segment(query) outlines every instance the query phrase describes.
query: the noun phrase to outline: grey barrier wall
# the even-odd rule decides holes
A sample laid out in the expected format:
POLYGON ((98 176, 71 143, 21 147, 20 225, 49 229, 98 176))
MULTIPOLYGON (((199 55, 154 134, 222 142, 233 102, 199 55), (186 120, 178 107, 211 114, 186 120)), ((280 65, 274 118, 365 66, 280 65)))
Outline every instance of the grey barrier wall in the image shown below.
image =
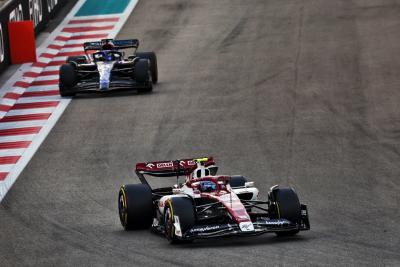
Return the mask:
POLYGON ((46 25, 56 12, 61 9, 68 0, 13 0, 6 3, 0 10, 0 74, 10 65, 10 51, 8 33, 8 22, 12 21, 31 20, 33 21, 35 28, 35 33, 36 35, 44 29, 46 25))

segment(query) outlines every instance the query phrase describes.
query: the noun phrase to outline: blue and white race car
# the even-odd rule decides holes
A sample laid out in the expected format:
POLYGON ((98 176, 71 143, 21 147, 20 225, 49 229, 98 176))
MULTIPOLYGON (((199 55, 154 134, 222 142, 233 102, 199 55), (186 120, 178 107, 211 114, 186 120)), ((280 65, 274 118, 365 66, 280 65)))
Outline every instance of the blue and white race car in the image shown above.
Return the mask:
POLYGON ((67 58, 66 63, 60 67, 59 90, 61 96, 74 96, 77 92, 102 91, 108 91, 118 89, 136 89, 140 92, 148 92, 152 91, 153 84, 157 83, 158 79, 157 59, 155 52, 136 52, 140 42, 136 39, 122 40, 104 39, 97 42, 87 42, 83 44, 85 56, 72 56, 67 58), (119 50, 133 48, 133 53, 126 57, 124 52, 119 50))

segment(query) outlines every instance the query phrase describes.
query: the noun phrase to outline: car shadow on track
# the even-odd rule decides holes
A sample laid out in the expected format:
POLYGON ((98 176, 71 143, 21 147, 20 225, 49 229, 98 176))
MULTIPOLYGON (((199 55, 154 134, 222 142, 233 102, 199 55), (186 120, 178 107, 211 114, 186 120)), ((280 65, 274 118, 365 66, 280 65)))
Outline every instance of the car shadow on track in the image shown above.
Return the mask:
POLYGON ((188 248, 188 249, 195 248, 209 248, 230 247, 251 246, 264 245, 262 246, 269 245, 275 245, 279 243, 299 243, 308 242, 314 239, 309 237, 299 235, 291 237, 277 237, 273 235, 263 235, 265 236, 249 237, 227 237, 208 239, 202 239, 196 240, 189 244, 179 244, 178 246, 183 249, 188 248))
POLYGON ((78 93, 72 98, 75 99, 86 99, 116 97, 138 96, 143 96, 143 97, 165 93, 165 89, 158 90, 160 86, 162 83, 159 82, 152 92, 140 92, 137 90, 129 90, 125 89, 108 91, 102 92, 84 92, 78 93))
POLYGON ((96 92, 84 93, 80 93, 73 97, 73 99, 81 100, 99 98, 110 98, 119 97, 138 96, 150 96, 155 94, 159 94, 157 92, 145 93, 140 93, 136 91, 115 91, 111 92, 96 92))
MULTIPOLYGON (((224 237, 205 239, 197 239, 192 242, 184 243, 173 244, 172 247, 178 247, 183 249, 202 248, 213 248, 251 246, 264 245, 273 245, 287 243, 303 243, 312 241, 315 237, 308 234, 302 235, 300 234, 295 236, 287 237, 278 237, 273 234, 264 234, 266 235, 243 237, 224 237)), ((131 231, 127 232, 122 230, 115 233, 119 236, 125 236, 133 237, 136 235, 142 238, 146 235, 151 236, 151 239, 155 238, 159 238, 160 242, 164 242, 166 246, 171 246, 162 234, 152 232, 152 231, 147 229, 145 230, 139 230, 131 231)))

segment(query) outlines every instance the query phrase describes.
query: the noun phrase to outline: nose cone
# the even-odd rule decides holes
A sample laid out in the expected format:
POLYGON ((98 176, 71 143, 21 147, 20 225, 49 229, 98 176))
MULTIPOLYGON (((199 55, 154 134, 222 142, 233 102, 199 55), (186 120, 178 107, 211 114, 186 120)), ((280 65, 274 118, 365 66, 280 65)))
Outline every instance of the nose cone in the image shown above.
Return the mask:
POLYGON ((111 76, 111 72, 113 68, 114 64, 114 62, 99 62, 97 63, 97 67, 99 74, 99 86, 100 90, 108 90, 109 88, 110 80, 111 76))

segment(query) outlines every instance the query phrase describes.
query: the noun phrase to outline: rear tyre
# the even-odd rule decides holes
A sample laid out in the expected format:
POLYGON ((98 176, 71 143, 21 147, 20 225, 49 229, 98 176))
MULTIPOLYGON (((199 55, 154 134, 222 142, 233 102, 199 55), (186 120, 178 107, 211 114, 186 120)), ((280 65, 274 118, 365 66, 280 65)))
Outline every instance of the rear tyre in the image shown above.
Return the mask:
POLYGON ((154 211, 153 213, 152 191, 148 185, 140 184, 129 184, 121 187, 118 196, 118 201, 119 215, 121 223, 125 230, 145 229, 150 227, 152 223, 154 211))
MULTIPOLYGON (((301 207, 298 196, 295 191, 291 188, 278 188, 274 193, 275 200, 276 204, 276 213, 279 218, 286 219, 294 223, 300 224, 301 220, 301 207)), ((291 230, 289 231, 284 231, 276 232, 277 236, 291 236, 297 234, 300 230, 291 230)))
POLYGON ((178 216, 182 234, 183 235, 195 225, 195 216, 194 207, 191 199, 182 197, 174 197, 166 202, 164 213, 164 221, 165 233, 166 237, 170 243, 178 243, 182 242, 175 234, 175 225, 174 227, 175 220, 175 216, 178 216))
POLYGON ((66 62, 69 63, 83 64, 87 63, 87 58, 84 56, 69 56, 68 58, 67 56, 66 62))
POLYGON ((150 66, 151 76, 153 84, 156 84, 158 81, 158 73, 157 58, 155 52, 138 52, 137 51, 136 56, 143 59, 148 59, 150 62, 150 66))
POLYGON ((244 176, 238 175, 233 175, 232 177, 231 175, 230 181, 230 185, 232 188, 237 187, 244 187, 246 182, 247 182, 247 180, 244 176))
POLYGON ((59 91, 60 95, 64 97, 67 96, 74 96, 75 94, 73 88, 77 83, 77 74, 76 76, 75 68, 70 64, 64 64, 60 67, 59 76, 59 91))

